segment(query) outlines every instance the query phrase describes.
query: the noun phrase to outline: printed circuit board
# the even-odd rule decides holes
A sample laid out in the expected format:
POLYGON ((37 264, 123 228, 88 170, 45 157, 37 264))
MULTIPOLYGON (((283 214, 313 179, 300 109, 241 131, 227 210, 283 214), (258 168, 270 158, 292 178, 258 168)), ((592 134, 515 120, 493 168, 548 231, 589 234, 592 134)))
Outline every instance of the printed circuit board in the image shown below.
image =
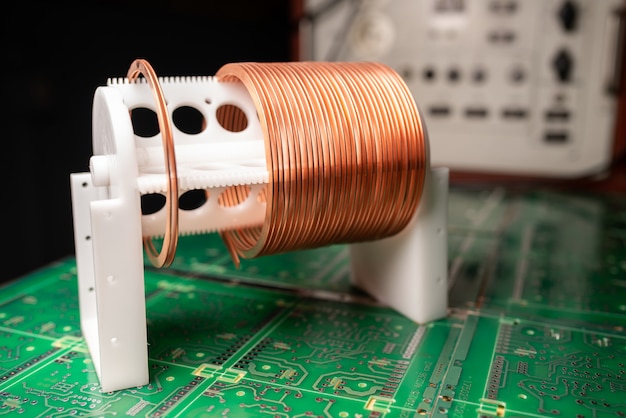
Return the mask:
POLYGON ((76 268, 74 258, 64 259, 12 282, 0 289, 0 416, 32 417, 113 416, 158 417, 493 417, 626 417, 626 197, 576 194, 546 190, 516 191, 496 187, 452 187, 449 204, 449 315, 443 319, 419 326, 350 285, 349 250, 342 245, 246 260, 236 269, 218 235, 182 236, 174 264, 168 270, 145 269, 150 375, 149 385, 109 393, 102 392, 79 328, 76 268))

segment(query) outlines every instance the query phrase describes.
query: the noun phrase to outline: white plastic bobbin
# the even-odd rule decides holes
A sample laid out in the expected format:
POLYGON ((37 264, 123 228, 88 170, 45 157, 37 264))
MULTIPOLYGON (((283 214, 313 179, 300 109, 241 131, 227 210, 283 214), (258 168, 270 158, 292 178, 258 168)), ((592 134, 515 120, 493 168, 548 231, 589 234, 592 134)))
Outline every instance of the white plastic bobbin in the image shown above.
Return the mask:
MULTIPOLYGON (((140 108, 156 109, 149 84, 118 79, 96 89, 93 107, 93 156, 90 162, 90 173, 71 174, 71 183, 79 288, 81 327, 103 391, 112 391, 147 384, 149 380, 142 237, 161 237, 165 231, 165 210, 143 215, 140 196, 166 192, 165 162, 161 134, 147 138, 134 135, 131 111, 140 108)), ((259 196, 268 181, 263 133, 251 98, 243 85, 236 82, 219 82, 212 77, 159 78, 171 120, 174 112, 183 107, 193 108, 200 113, 204 122, 200 132, 186 133, 173 124, 179 196, 191 190, 205 190, 206 202, 198 208, 178 211, 179 233, 184 234, 204 233, 263 224, 265 217, 266 202, 259 196), (234 185, 249 188, 248 198, 233 208, 219 203, 219 195, 234 185), (219 108, 239 112, 246 123, 234 130, 222 122, 219 108)), ((351 245, 352 281, 378 299, 417 322, 422 323, 445 317, 447 310, 447 209, 448 172, 445 168, 433 170, 427 169, 423 196, 413 221, 400 234, 380 241, 351 245)))

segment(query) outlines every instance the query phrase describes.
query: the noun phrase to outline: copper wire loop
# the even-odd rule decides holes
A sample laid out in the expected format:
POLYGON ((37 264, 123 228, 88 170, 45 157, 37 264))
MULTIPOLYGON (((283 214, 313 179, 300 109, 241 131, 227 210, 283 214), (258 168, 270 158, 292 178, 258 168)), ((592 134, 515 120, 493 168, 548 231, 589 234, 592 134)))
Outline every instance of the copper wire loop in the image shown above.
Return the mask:
MULTIPOLYGON (((401 231, 413 217, 421 196, 428 162, 424 130, 416 105, 407 87, 395 71, 381 63, 292 62, 288 63, 237 63, 224 65, 216 75, 220 81, 241 81, 254 101, 264 134, 267 164, 271 176, 265 194, 266 208, 263 226, 220 232, 237 265, 239 256, 247 258, 340 243, 354 243, 389 237, 401 231)), ((234 203, 244 198, 235 190, 226 197, 234 203)))
POLYGON ((168 114, 166 103, 157 75, 151 65, 145 59, 137 59, 132 62, 127 74, 129 82, 135 81, 141 74, 146 79, 153 93, 156 103, 156 111, 163 144, 165 167, 165 171, 167 178, 166 203, 166 225, 164 238, 160 252, 157 251, 151 237, 144 237, 143 242, 149 260, 157 268, 170 266, 174 259, 178 242, 178 183, 175 151, 172 128, 168 114))

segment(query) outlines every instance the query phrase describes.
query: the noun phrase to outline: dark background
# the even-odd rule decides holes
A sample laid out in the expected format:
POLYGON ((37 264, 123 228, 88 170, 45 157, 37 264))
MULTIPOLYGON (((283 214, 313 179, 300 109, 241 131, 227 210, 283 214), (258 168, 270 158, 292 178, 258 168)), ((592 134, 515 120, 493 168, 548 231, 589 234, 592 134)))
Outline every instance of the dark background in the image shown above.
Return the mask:
POLYGON ((15 278, 74 253, 69 173, 87 171, 91 153, 91 112, 93 93, 97 87, 106 83, 107 78, 124 76, 134 58, 147 58, 159 76, 182 75, 213 75, 225 63, 244 61, 285 61, 290 59, 290 8, 288 0, 171 1, 119 1, 83 2, 82 6, 42 1, 9 2, 2 12, 2 79, 3 91, 2 144, 8 146, 1 151, 3 244, 0 283, 15 278))

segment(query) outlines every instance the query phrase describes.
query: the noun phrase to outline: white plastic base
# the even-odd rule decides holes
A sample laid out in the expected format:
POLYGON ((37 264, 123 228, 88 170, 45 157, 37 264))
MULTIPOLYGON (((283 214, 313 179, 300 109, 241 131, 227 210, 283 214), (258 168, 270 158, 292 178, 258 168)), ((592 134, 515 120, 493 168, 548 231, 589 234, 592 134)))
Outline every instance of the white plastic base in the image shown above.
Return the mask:
POLYGON ((129 203, 118 199, 99 199, 98 189, 94 187, 90 173, 71 174, 71 187, 74 217, 75 247, 78 277, 81 329, 88 346, 94 366, 100 381, 102 391, 107 392, 146 384, 149 380, 143 258, 139 208, 137 207, 135 222, 129 222, 129 203))
POLYGON ((412 221, 404 230, 392 237, 382 240, 350 245, 352 270, 352 282, 370 294, 376 299, 388 305, 418 323, 423 323, 444 317, 447 313, 447 267, 448 255, 447 244, 448 182, 449 172, 447 168, 437 168, 427 173, 423 194, 417 211, 412 221))

